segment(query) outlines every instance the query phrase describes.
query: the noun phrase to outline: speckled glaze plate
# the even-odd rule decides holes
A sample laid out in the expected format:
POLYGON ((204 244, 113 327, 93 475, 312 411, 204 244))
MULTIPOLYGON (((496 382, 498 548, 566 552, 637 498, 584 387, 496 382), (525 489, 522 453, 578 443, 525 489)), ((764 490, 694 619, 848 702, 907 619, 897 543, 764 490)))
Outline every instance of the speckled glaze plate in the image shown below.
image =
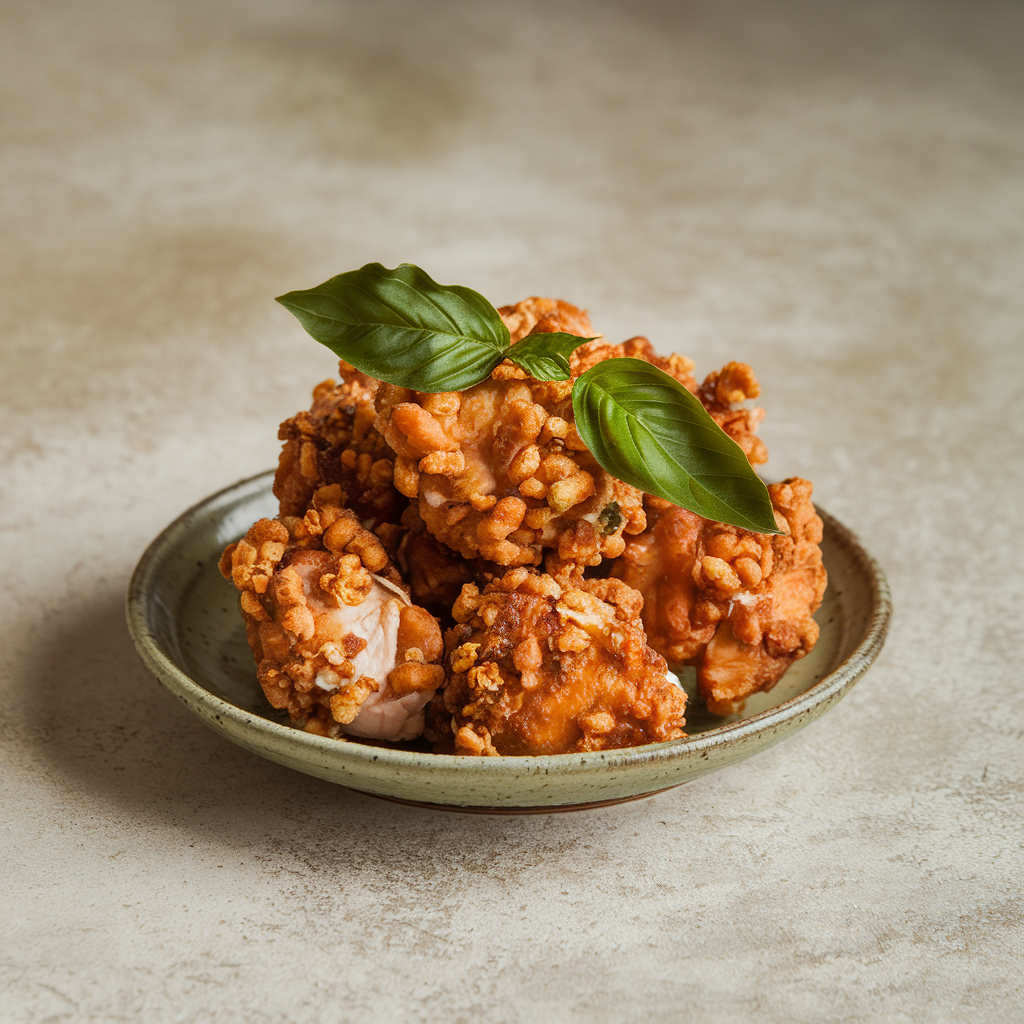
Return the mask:
MULTIPOLYGON (((867 670, 883 645, 891 613, 889 590, 883 574, 849 530, 819 509, 825 525, 823 552, 830 583, 816 617, 822 632, 813 653, 795 664, 771 692, 752 696, 741 714, 724 719, 705 713, 698 697, 687 708, 687 739, 605 752, 534 757, 460 757, 322 738, 296 728, 266 704, 258 684, 233 586, 222 578, 216 566, 223 547, 241 536, 255 520, 276 514, 270 471, 229 487, 186 511, 153 541, 134 572, 127 598, 127 622, 134 642, 147 667, 172 693, 214 730, 250 751, 297 770, 382 798, 452 809, 498 813, 550 811, 599 806, 650 795, 727 766, 771 746, 828 711, 867 670)), ((692 679, 683 682, 692 695, 692 679)))

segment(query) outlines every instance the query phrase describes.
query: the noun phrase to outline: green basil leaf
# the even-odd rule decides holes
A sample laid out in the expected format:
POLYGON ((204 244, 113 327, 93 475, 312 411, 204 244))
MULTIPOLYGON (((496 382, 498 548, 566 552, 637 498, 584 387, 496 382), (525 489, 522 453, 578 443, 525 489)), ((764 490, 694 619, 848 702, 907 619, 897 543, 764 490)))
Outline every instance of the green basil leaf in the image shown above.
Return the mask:
POLYGON ((558 381, 570 379, 570 355, 579 346, 595 339, 576 336, 561 332, 529 334, 515 344, 506 354, 509 359, 537 380, 558 381))
POLYGON ((342 274, 312 289, 290 292, 276 299, 297 317, 309 334, 355 367, 381 380, 424 392, 462 390, 482 381, 502 361, 511 338, 496 309, 479 294, 462 286, 440 286, 418 267, 404 263, 392 271, 375 262, 354 271, 342 274))
POLYGON ((708 519, 763 533, 779 533, 766 487, 757 476, 739 446, 716 424, 696 397, 666 373, 643 360, 623 357, 604 360, 577 378, 572 396, 577 431, 600 465, 612 475, 644 491, 659 496, 708 519))

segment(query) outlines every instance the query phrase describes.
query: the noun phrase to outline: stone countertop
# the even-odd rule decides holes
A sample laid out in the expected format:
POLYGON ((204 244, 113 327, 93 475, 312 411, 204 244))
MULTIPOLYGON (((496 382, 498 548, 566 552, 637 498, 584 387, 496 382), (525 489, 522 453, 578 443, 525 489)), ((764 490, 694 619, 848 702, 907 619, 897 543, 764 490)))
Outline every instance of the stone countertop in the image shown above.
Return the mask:
POLYGON ((0 11, 3 265, 0 472, 3 745, 0 1015, 5 1021, 580 1022, 1008 1021, 1021 1013, 1022 550, 1024 123, 1019 3, 567 3, 143 2, 9 2, 0 11), (817 501, 854 529, 889 574, 897 614, 878 663, 838 707, 799 735, 753 759, 646 801, 581 813, 511 818, 438 813, 375 801, 251 756, 207 731, 147 675, 127 638, 122 603, 130 572, 150 538, 190 503, 275 462, 277 423, 301 407, 334 363, 271 298, 373 260, 415 263, 504 303, 539 292, 587 305, 597 327, 616 340, 641 332, 708 371, 733 358, 751 362, 762 382, 771 478, 799 473, 815 481, 817 501))

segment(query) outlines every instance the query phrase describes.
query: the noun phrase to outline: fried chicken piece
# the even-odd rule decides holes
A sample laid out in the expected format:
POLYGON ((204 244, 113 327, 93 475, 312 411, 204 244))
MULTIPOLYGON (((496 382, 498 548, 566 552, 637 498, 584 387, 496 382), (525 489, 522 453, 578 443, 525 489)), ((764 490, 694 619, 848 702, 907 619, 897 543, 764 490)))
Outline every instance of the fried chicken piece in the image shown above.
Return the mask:
POLYGON ((379 382, 341 360, 338 367, 342 382, 324 381, 314 389, 312 406, 281 424, 278 437, 284 442, 272 490, 280 503, 280 515, 303 516, 315 491, 322 486, 336 484, 341 486, 348 504, 371 530, 385 523, 392 526, 391 535, 382 530, 385 541, 397 540, 394 530, 408 502, 393 486, 394 455, 382 436, 373 426, 376 415, 374 400, 379 382))
MULTIPOLYGON (((537 381, 507 359, 485 381, 465 391, 430 395, 385 384, 377 390, 375 425, 395 453, 394 482, 398 490, 417 503, 420 517, 435 538, 467 559, 482 558, 502 566, 541 565, 556 575, 573 566, 593 566, 624 551, 626 537, 643 531, 645 520, 640 491, 603 471, 576 431, 571 399, 572 381, 600 360, 625 356, 643 359, 669 373, 700 398, 716 422, 737 441, 752 462, 764 462, 768 453, 754 432, 764 412, 736 406, 760 393, 755 376, 746 364, 732 362, 698 386, 691 361, 679 355, 658 357, 647 338, 636 337, 616 346, 598 339, 578 347, 570 359, 571 380, 558 382, 537 381)), ((585 312, 562 301, 535 297, 499 310, 515 343, 529 334, 563 331, 585 337, 594 333, 585 312)))
POLYGON ((479 755, 541 755, 609 749, 674 739, 683 736, 685 694, 669 677, 665 660, 647 645, 639 615, 642 599, 636 591, 615 579, 586 580, 578 576, 555 578, 520 566, 488 584, 482 592, 473 584, 465 586, 452 611, 458 624, 445 635, 451 679, 430 705, 426 735, 435 741, 438 752, 479 755))
POLYGON ((645 533, 628 541, 626 551, 613 567, 612 574, 640 591, 644 599, 643 618, 650 645, 673 664, 687 662, 697 665, 697 682, 711 712, 725 715, 739 710, 747 696, 771 688, 794 661, 810 652, 818 637, 818 626, 811 617, 820 605, 827 579, 821 556, 822 523, 811 502, 812 486, 807 480, 793 478, 767 487, 782 535, 759 534, 704 519, 658 498, 647 497, 649 527, 645 533))
POLYGON ((248 639, 257 665, 257 677, 270 704, 313 733, 336 736, 339 732, 373 739, 404 740, 422 733, 425 707, 443 680, 441 632, 434 616, 410 602, 379 538, 361 526, 354 512, 340 507, 341 488, 335 484, 315 491, 305 516, 258 520, 240 541, 225 548, 219 570, 237 586, 248 639))
MULTIPOLYGON (((771 560, 762 555, 760 582, 753 582, 759 576, 740 551, 744 539, 735 528, 722 528, 708 537, 706 545, 712 557, 720 556, 740 578, 741 588, 731 592, 726 616, 697 663, 697 680, 709 710, 718 714, 734 713, 751 693, 771 689, 793 662, 809 653, 819 637, 819 628, 812 616, 820 605, 828 581, 820 547, 824 527, 811 502, 812 485, 804 479, 794 478, 768 486, 779 525, 787 535, 770 537, 771 560)), ((733 580, 723 573, 714 583, 723 593, 730 593, 733 580)), ((714 577, 718 567, 705 556, 702 567, 705 575, 714 577)))
MULTIPOLYGON (((640 491, 604 472, 575 431, 570 382, 535 381, 507 359, 483 382, 465 391, 427 394, 382 384, 377 392, 377 427, 396 454, 394 482, 399 491, 418 502, 419 513, 431 535, 467 559, 482 558, 501 566, 538 565, 549 548, 563 564, 596 565, 605 557, 616 557, 624 549, 623 533, 640 532, 645 525, 640 491)), ((532 299, 501 311, 519 341, 524 330, 592 332, 584 312, 556 300, 532 299)))

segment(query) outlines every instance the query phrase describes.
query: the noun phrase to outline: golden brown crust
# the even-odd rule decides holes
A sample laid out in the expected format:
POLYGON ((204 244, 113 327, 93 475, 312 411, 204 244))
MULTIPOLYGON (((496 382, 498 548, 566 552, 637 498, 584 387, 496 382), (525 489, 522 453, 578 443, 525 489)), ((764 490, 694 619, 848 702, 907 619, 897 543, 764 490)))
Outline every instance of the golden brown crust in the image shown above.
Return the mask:
POLYGON ((594 341, 575 350, 571 359, 572 375, 574 379, 605 359, 623 357, 640 359, 650 363, 672 376, 694 394, 697 390, 697 383, 692 374, 694 364, 692 360, 676 354, 664 357, 658 355, 647 337, 637 336, 617 345, 608 343, 602 340, 594 341))
POLYGON ((761 390, 749 365, 732 361, 698 385, 691 359, 659 356, 644 336, 613 346, 595 333, 585 311, 560 300, 534 297, 499 310, 515 344, 531 334, 560 331, 594 339, 572 353, 570 381, 539 382, 507 359, 487 379, 467 391, 428 395, 379 382, 341 362, 341 382, 325 381, 314 390, 312 406, 280 425, 283 445, 274 485, 281 516, 255 524, 243 541, 227 550, 221 568, 238 586, 248 636, 268 699, 310 729, 331 734, 352 724, 381 694, 415 703, 445 684, 431 703, 431 734, 439 749, 477 754, 561 752, 633 745, 682 735, 684 697, 665 677, 662 657, 694 664, 709 708, 727 714, 749 693, 772 686, 788 665, 812 647, 817 629, 810 617, 825 586, 808 483, 792 479, 770 490, 788 537, 771 539, 711 523, 616 480, 599 466, 576 432, 571 400, 572 381, 603 359, 640 358, 670 374, 692 393, 756 465, 768 455, 755 431, 764 411, 748 404, 761 390), (402 607, 394 639, 396 658, 390 671, 338 673, 357 657, 355 640, 333 635, 326 605, 357 607, 374 592, 374 575, 411 590, 414 605, 402 607), (458 623, 447 635, 445 657, 435 615, 458 623), (605 560, 612 579, 583 579, 605 560), (323 672, 342 683, 330 692, 315 684, 323 672))
POLYGON ((502 566, 538 565, 547 549, 561 549, 559 555, 591 566, 622 552, 622 532, 644 528, 640 491, 606 474, 576 434, 568 391, 557 383, 491 378, 464 392, 430 395, 384 386, 379 391, 377 426, 396 454, 395 484, 404 494, 417 500, 418 514, 434 538, 467 559, 481 558, 502 566), (612 530, 598 522, 603 511, 614 502, 619 512, 612 530))
MULTIPOLYGON (((761 578, 744 580, 743 531, 715 524, 717 528, 707 545, 709 551, 717 550, 741 578, 741 587, 731 592, 725 615, 714 637, 697 662, 697 679, 710 711, 723 715, 737 710, 751 693, 771 689, 793 662, 809 653, 819 636, 819 627, 812 617, 820 605, 828 581, 820 547, 824 527, 811 502, 812 484, 797 477, 768 486, 778 523, 787 533, 770 537, 770 556, 767 544, 762 544, 761 578)), ((753 578, 758 572, 748 565, 753 578)))
POLYGON ((643 533, 627 541, 626 550, 611 568, 613 575, 635 588, 644 596, 643 619, 649 643, 672 664, 683 664, 696 656, 714 635, 718 619, 705 619, 706 610, 700 605, 703 595, 695 570, 701 536, 706 522, 703 518, 662 499, 648 496, 645 502, 649 526, 643 533))
POLYGON ((764 443, 754 432, 764 417, 764 410, 759 407, 738 407, 740 403, 760 396, 760 386, 751 368, 746 363, 730 362, 721 370, 708 375, 696 393, 713 419, 740 447, 752 465, 764 464, 768 459, 768 452, 764 443))
POLYGON ((360 520, 374 528, 381 524, 397 524, 408 503, 394 487, 394 454, 373 425, 376 414, 373 402, 379 383, 343 361, 338 364, 342 382, 324 381, 314 389, 311 409, 298 413, 281 424, 278 437, 284 442, 274 482, 274 494, 280 501, 280 515, 303 516, 315 491, 325 485, 338 484, 344 493, 346 504, 356 512, 360 520))
MULTIPOLYGON (((433 537, 466 559, 483 559, 501 566, 538 565, 552 548, 560 561, 592 566, 623 551, 622 533, 644 529, 641 493, 603 471, 576 432, 571 401, 571 381, 535 381, 510 363, 504 363, 487 380, 463 392, 427 394, 382 384, 377 393, 377 428, 396 455, 394 485, 417 504, 420 517, 433 537)), ((562 330, 587 336, 593 332, 585 313, 562 301, 534 299, 501 310, 516 342, 527 334, 562 330)))
POLYGON ((772 536, 709 521, 660 499, 648 497, 649 529, 627 543, 627 550, 612 569, 614 575, 640 590, 644 598, 644 621, 650 644, 672 663, 690 662, 697 665, 698 684, 710 710, 720 714, 733 713, 751 693, 771 688, 793 661, 811 651, 819 631, 811 615, 820 605, 827 579, 821 557, 822 524, 813 507, 811 483, 798 477, 767 486, 778 524, 785 534, 772 536))
POLYGON ((587 312, 562 300, 539 297, 531 297, 516 304, 500 307, 498 311, 510 333, 513 344, 530 333, 555 333, 562 332, 581 337, 594 337, 596 333, 591 325, 587 312))
POLYGON ((639 618, 641 595, 616 579, 590 580, 565 576, 558 580, 526 568, 516 568, 479 590, 475 585, 466 585, 452 611, 458 624, 445 635, 451 681, 433 700, 428 716, 429 735, 439 751, 481 755, 535 755, 606 749, 674 739, 683 735, 685 694, 667 678, 665 661, 647 645, 639 618))
POLYGON ((389 688, 397 696, 433 690, 443 681, 441 632, 434 616, 381 587, 380 578, 400 585, 401 580, 378 537, 363 527, 353 511, 340 507, 341 488, 337 484, 316 490, 305 515, 259 520, 240 541, 224 550, 219 569, 240 591, 240 605, 257 668, 257 676, 268 702, 314 733, 333 734, 356 719, 368 698, 389 688), (383 629, 386 617, 390 616, 393 647, 379 650, 372 630, 383 629))

